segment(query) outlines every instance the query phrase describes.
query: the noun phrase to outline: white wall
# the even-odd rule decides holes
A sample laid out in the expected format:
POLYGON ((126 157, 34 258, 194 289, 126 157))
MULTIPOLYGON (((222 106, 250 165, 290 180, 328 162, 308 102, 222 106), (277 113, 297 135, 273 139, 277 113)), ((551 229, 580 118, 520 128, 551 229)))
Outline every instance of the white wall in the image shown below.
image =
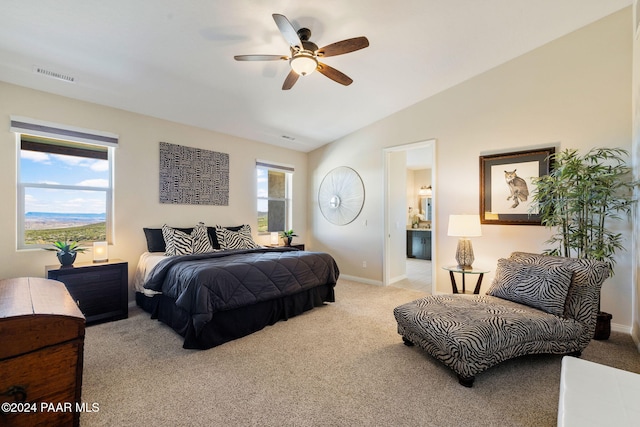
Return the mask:
MULTIPOLYGON (((551 146, 584 150, 598 146, 631 148, 631 28, 629 24, 632 8, 628 8, 471 79, 317 150, 309 154, 309 183, 314 194, 326 172, 339 165, 353 167, 363 178, 367 196, 361 216, 351 224, 342 227, 331 225, 323 219, 312 197, 308 201, 314 248, 333 253, 342 273, 372 281, 382 281, 384 225, 383 178, 383 148, 436 138, 435 192, 438 202, 436 209, 436 258, 442 265, 452 263, 457 240, 446 236, 448 214, 477 213, 479 208, 479 155, 551 146), (363 260, 367 261, 368 268, 360 267, 363 260)), ((474 239, 475 265, 495 268, 497 260, 516 250, 539 252, 546 248, 544 243, 550 233, 540 226, 513 226, 483 225, 483 237, 474 239)), ((603 288, 602 309, 613 314, 614 323, 628 327, 632 324, 632 306, 631 251, 619 253, 615 278, 608 279, 603 288)), ((449 279, 445 271, 434 265, 436 272, 436 292, 450 292, 449 279)), ((626 235, 630 235, 631 226, 624 223, 619 226, 626 235)), ((483 283, 483 293, 493 279, 490 273, 483 283)))
MULTIPOLYGON (((120 135, 119 146, 115 151, 114 169, 115 241, 109 248, 109 257, 122 259, 129 262, 129 275, 133 275, 140 254, 147 249, 142 227, 160 227, 164 222, 170 225, 188 227, 202 221, 209 225, 227 225, 250 224, 255 233, 257 225, 255 171, 255 158, 295 165, 293 192, 293 227, 299 235, 296 241, 305 242, 307 210, 307 154, 170 122, 120 110, 79 101, 0 82, 0 132, 0 192, 2 199, 0 210, 0 227, 3 237, 0 241, 0 278, 24 276, 44 276, 45 265, 58 263, 54 253, 41 250, 16 251, 16 167, 17 159, 15 134, 9 132, 9 115, 16 115, 85 128, 112 132, 120 135), (230 157, 230 191, 229 206, 168 205, 159 203, 159 141, 228 153, 230 157)), ((91 261, 89 253, 78 255, 78 261, 91 261)), ((258 242, 269 243, 267 236, 258 242)))

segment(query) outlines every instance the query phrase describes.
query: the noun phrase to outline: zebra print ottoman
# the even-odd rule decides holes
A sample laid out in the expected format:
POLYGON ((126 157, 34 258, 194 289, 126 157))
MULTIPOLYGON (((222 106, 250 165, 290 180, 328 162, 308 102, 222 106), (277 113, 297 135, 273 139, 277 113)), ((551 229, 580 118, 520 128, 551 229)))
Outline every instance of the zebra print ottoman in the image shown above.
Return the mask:
POLYGON ((495 279, 488 293, 502 296, 452 294, 429 296, 395 307, 394 313, 398 326, 398 331, 407 345, 417 345, 452 369, 457 374, 461 385, 471 387, 477 374, 505 360, 528 354, 542 353, 579 355, 589 343, 594 334, 600 289, 603 282, 609 275, 609 268, 605 263, 591 260, 566 258, 516 252, 507 260, 500 260, 495 279), (564 289, 556 292, 554 287, 561 287, 563 270, 568 270, 570 279, 564 289), (559 313, 557 301, 553 302, 553 298, 562 299, 559 313), (536 276, 524 276, 525 272, 534 272, 536 276), (531 298, 538 295, 538 301, 531 298))

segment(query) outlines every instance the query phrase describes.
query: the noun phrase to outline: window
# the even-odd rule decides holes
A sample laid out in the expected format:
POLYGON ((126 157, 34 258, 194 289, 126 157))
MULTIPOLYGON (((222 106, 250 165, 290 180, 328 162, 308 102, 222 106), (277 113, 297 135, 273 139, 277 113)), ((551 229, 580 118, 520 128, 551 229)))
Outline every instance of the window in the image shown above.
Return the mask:
POLYGON ((291 200, 291 187, 294 168, 290 166, 278 165, 269 162, 257 161, 256 165, 257 175, 257 197, 258 233, 276 232, 287 230, 292 228, 291 200))
POLYGON ((25 249, 49 246, 53 242, 59 240, 72 240, 87 243, 94 241, 111 241, 112 215, 112 163, 113 151, 118 142, 117 134, 70 127, 11 115, 11 131, 16 133, 18 161, 17 192, 17 249, 25 249))

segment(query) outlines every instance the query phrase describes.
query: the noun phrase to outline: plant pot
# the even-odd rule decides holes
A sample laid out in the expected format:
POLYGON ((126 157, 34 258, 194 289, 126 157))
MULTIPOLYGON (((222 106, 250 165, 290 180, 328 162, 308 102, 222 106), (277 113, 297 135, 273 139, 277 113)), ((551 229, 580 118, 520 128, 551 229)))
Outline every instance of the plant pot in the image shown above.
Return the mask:
POLYGON ((64 266, 72 266, 75 261, 77 254, 77 252, 63 252, 59 251, 61 252, 57 252, 57 256, 61 265, 64 266))
POLYGON ((594 340, 605 340, 609 339, 611 331, 611 323, 612 315, 608 313, 604 312, 598 312, 597 317, 596 327, 594 335, 594 340))
POLYGON ((291 243, 293 238, 291 237, 283 237, 283 241, 286 247, 287 246, 291 246, 291 243))

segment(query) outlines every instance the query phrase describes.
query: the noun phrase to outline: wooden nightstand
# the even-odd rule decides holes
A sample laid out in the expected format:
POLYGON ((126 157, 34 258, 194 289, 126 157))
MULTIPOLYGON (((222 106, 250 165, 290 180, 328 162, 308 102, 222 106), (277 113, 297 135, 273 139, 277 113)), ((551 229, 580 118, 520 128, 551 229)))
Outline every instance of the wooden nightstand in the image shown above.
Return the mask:
POLYGON ((63 282, 74 300, 86 318, 86 324, 104 321, 124 319, 128 317, 128 263, 121 260, 115 259, 101 263, 77 263, 69 267, 63 267, 59 265, 46 266, 46 272, 47 278, 63 282))
MULTIPOLYGON (((305 244, 301 243, 303 244, 293 244, 287 247, 290 247, 298 249, 304 251, 305 249, 305 244)), ((280 247, 286 247, 288 246, 280 245, 264 245, 267 247, 277 248, 280 247)))

